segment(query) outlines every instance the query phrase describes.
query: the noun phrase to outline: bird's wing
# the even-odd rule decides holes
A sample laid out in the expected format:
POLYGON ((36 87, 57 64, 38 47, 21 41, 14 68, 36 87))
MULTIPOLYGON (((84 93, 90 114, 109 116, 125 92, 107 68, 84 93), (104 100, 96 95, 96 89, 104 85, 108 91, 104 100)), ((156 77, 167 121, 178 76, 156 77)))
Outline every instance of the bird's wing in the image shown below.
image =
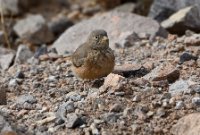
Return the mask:
POLYGON ((84 64, 85 58, 86 60, 88 50, 85 46, 85 44, 82 44, 81 46, 77 48, 75 52, 73 53, 72 58, 72 62, 75 67, 80 67, 84 64))

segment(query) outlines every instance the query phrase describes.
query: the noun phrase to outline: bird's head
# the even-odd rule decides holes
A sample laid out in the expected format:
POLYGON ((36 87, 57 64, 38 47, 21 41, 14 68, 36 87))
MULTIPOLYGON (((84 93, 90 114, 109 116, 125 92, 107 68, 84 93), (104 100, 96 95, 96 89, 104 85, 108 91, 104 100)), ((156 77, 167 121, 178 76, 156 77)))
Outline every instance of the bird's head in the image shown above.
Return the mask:
POLYGON ((92 31, 88 39, 88 40, 90 43, 90 47, 93 49, 107 49, 109 46, 109 40, 107 34, 108 33, 104 30, 95 30, 93 31, 92 31))

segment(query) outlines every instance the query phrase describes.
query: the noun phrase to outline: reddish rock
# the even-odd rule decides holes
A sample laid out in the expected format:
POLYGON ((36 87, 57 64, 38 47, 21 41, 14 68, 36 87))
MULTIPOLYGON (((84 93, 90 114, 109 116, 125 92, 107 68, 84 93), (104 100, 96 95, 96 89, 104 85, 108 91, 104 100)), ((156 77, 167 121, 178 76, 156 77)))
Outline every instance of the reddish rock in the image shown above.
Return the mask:
POLYGON ((176 67, 169 63, 165 63, 163 64, 162 64, 154 69, 148 74, 144 76, 144 79, 146 79, 151 81, 155 81, 168 80, 168 82, 171 82, 169 83, 176 81, 179 77, 180 73, 178 69, 176 67))
POLYGON ((121 82, 123 82, 125 78, 124 77, 117 74, 114 74, 112 73, 108 75, 105 79, 103 86, 100 87, 100 91, 105 91, 110 88, 112 91, 117 91, 121 90, 122 86, 123 88, 123 83, 121 82))
POLYGON ((184 41, 185 44, 189 46, 199 46, 200 44, 200 34, 195 34, 189 37, 186 37, 184 41))
POLYGON ((173 126, 171 129, 171 133, 174 135, 199 135, 200 131, 200 123, 199 118, 200 120, 200 114, 198 113, 192 113, 194 114, 190 114, 186 116, 185 116, 178 120, 178 122, 174 125, 173 126))

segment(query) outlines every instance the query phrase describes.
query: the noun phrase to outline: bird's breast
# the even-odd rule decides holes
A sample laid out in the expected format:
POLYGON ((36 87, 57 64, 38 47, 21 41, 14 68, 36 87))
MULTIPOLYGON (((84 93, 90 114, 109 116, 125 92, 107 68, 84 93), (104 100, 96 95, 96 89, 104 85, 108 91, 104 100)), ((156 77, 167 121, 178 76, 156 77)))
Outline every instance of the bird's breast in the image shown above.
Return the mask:
POLYGON ((82 67, 76 68, 74 72, 75 72, 77 76, 83 79, 94 79, 103 77, 109 74, 113 70, 115 63, 115 59, 113 51, 110 49, 106 49, 108 50, 100 50, 102 51, 97 50, 93 50, 89 52, 84 64, 83 65, 82 67))

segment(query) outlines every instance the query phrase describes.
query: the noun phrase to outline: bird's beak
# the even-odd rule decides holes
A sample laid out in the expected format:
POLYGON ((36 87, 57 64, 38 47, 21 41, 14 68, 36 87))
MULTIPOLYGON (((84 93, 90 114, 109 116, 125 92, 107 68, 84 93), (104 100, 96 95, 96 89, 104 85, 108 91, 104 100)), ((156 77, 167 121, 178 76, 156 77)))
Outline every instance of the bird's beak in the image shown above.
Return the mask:
POLYGON ((102 40, 105 42, 108 42, 109 40, 107 36, 103 36, 102 40))

